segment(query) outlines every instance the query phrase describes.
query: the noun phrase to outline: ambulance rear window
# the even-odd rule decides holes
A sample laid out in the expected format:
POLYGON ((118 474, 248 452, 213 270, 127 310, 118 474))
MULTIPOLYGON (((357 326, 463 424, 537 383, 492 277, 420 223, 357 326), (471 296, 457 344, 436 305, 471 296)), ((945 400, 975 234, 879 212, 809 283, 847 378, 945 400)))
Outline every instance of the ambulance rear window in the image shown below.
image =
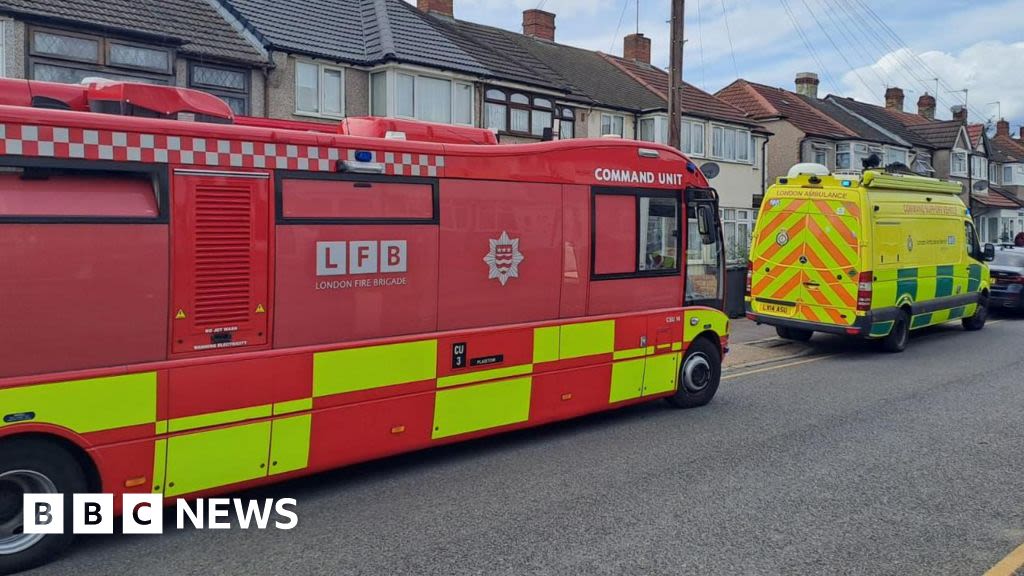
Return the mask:
POLYGON ((332 177, 328 178, 284 178, 280 184, 280 217, 286 221, 322 221, 334 223, 375 221, 380 222, 411 223, 433 223, 436 218, 436 192, 434 183, 430 181, 397 181, 383 177, 361 177, 357 179, 332 177))

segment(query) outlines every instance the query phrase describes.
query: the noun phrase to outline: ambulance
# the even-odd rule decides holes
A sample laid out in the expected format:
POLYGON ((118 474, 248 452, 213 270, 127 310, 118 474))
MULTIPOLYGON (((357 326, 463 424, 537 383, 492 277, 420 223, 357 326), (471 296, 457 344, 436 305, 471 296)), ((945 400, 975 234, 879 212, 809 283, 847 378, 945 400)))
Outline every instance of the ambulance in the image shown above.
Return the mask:
POLYGON ((824 165, 799 163, 767 190, 755 228, 749 262, 746 303, 747 317, 756 322, 775 326, 780 338, 807 342, 816 331, 879 340, 885 350, 898 353, 906 348, 910 331, 958 319, 968 331, 983 329, 989 308, 989 271, 986 263, 994 258, 994 245, 980 246, 971 216, 960 198, 961 184, 936 179, 869 169, 860 174, 831 174, 824 165))

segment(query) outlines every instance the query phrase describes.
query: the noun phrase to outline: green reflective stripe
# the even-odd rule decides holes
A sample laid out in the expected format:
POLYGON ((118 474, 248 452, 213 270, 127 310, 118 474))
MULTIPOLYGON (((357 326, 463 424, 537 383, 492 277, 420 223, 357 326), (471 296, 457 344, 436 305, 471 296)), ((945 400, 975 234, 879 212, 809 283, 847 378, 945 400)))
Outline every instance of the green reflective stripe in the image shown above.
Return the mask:
POLYGON ((262 422, 170 437, 167 442, 167 470, 165 496, 175 496, 260 478, 267 475, 267 461, 271 430, 271 421, 262 422))
POLYGON ((230 410, 171 419, 168 426, 170 432, 177 432, 220 425, 254 419, 272 416, 272 405, 264 405, 230 410))
POLYGON ((314 353, 313 386, 314 397, 318 397, 422 381, 432 380, 436 377, 437 363, 437 339, 414 342, 314 353))
POLYGON ((955 319, 964 317, 965 313, 965 306, 959 306, 950 310, 950 319, 955 319))
POLYGON ((932 323, 933 313, 927 313, 919 315, 913 317, 911 325, 911 328, 915 329, 926 326, 932 323))
POLYGON ((898 279, 902 280, 911 279, 916 279, 919 274, 918 268, 905 268, 897 271, 897 275, 898 279))
POLYGON ((968 271, 969 276, 968 281, 968 292, 977 292, 980 288, 982 272, 981 265, 971 264, 968 271))
POLYGON ((678 363, 681 354, 675 353, 649 357, 646 361, 643 382, 643 395, 647 396, 676 390, 678 363))
POLYGON ((163 492, 164 486, 166 459, 166 447, 167 441, 164 439, 155 440, 154 449, 154 456, 153 469, 151 481, 151 491, 155 493, 163 492))
POLYGON ((609 354, 614 351, 615 333, 615 321, 611 320, 563 325, 560 331, 560 359, 568 359, 603 354, 609 354))
POLYGON ((559 359, 559 342, 560 326, 551 326, 549 327, 535 328, 533 336, 533 364, 556 361, 559 359))
POLYGON ((442 388, 477 382, 507 378, 517 376, 528 375, 533 372, 533 364, 507 367, 469 373, 458 374, 437 379, 437 387, 442 388))
POLYGON ((432 438, 437 439, 526 421, 529 417, 532 378, 515 379, 438 391, 436 395, 432 438))
POLYGON ((311 397, 302 399, 281 402, 273 404, 273 415, 279 415, 311 410, 313 405, 313 401, 311 397))
MULTIPOLYGON (((613 360, 619 360, 628 359, 643 356, 648 353, 648 349, 642 347, 632 349, 615 351, 613 354, 613 360)), ((652 351, 653 347, 651 347, 652 351)))
POLYGON ((609 399, 609 403, 614 403, 632 399, 639 398, 643 392, 644 371, 646 362, 644 358, 614 363, 612 367, 612 374, 609 399))
POLYGON ((936 280, 935 297, 939 298, 953 295, 954 285, 954 278, 950 276, 937 276, 936 280))
POLYGON ((36 414, 31 423, 46 423, 61 426, 77 433, 86 433, 152 423, 156 423, 156 399, 157 379, 156 372, 77 380, 37 385, 0 389, 0 428, 15 424, 6 424, 1 420, 4 415, 30 412, 36 414))
POLYGON ((883 322, 879 322, 873 323, 871 328, 870 335, 874 337, 879 337, 888 335, 891 331, 894 325, 894 321, 885 321, 883 322))
POLYGON ((306 468, 308 464, 311 429, 311 414, 306 414, 299 416, 274 420, 272 425, 270 475, 279 474, 306 468))

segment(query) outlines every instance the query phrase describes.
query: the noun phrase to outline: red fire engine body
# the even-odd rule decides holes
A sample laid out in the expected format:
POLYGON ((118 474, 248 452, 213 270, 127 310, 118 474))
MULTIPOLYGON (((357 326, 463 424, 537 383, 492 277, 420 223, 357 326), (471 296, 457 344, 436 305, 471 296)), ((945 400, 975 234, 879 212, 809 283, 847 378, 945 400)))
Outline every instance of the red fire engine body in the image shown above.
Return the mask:
MULTIPOLYGON (((609 139, 498 146, 489 131, 384 119, 353 119, 337 127, 249 118, 235 120, 218 99, 191 90, 118 84, 71 86, 5 80, 0 91, 0 490, 12 467, 59 463, 67 473, 51 479, 56 491, 137 492, 193 497, 231 491, 416 449, 559 420, 663 397, 682 407, 705 404, 716 389, 729 323, 720 311, 721 257, 716 195, 697 168, 676 150, 654 144, 609 139), (713 252, 697 276, 686 251, 706 253, 713 252), (184 113, 216 122, 173 120, 184 113)), ((51 537, 0 559, 0 567, 29 565, 64 544, 51 537)))

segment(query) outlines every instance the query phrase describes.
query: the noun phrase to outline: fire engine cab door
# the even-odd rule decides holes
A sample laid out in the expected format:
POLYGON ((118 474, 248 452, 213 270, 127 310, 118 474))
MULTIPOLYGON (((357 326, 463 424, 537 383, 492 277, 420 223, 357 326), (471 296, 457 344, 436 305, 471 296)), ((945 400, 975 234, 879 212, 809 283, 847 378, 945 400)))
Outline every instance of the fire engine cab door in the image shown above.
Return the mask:
POLYGON ((172 202, 172 294, 171 303, 172 341, 171 350, 173 354, 214 352, 263 346, 268 342, 269 206, 269 174, 262 173, 221 172, 176 170, 173 179, 172 202))

